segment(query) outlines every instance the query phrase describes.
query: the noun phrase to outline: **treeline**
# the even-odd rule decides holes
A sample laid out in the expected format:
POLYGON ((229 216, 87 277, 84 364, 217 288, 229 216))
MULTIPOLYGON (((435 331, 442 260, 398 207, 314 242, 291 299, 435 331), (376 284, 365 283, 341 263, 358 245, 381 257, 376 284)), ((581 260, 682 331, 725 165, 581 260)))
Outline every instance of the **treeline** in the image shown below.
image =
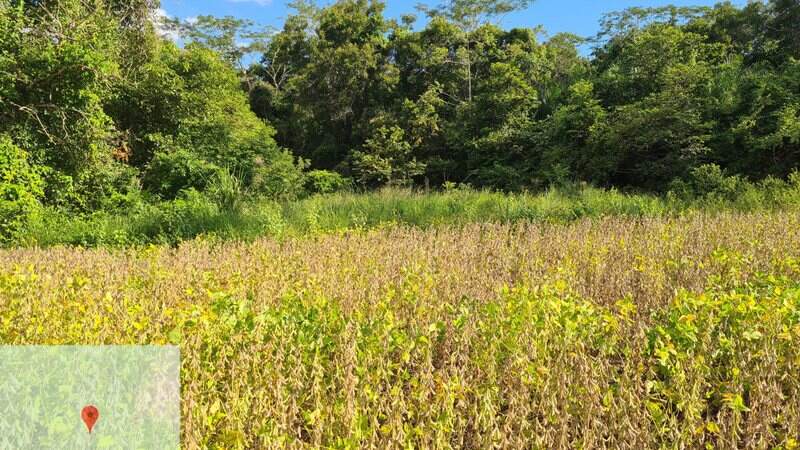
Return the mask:
POLYGON ((0 236, 7 240, 43 207, 77 215, 199 195, 226 207, 246 196, 285 198, 352 187, 469 185, 517 192, 579 182, 641 190, 692 193, 752 180, 784 178, 799 166, 800 156, 800 4, 797 0, 754 1, 741 8, 725 3, 709 8, 632 9, 605 17, 602 32, 590 41, 566 33, 548 37, 539 29, 501 29, 494 21, 501 14, 527 6, 527 0, 452 0, 442 6, 421 11, 429 20, 421 27, 411 15, 395 20, 385 17, 383 1, 341 0, 323 9, 301 0, 281 30, 273 33, 233 18, 201 17, 190 22, 157 20, 158 0, 0 0, 0 236), (578 50, 581 45, 594 48, 588 59, 578 50), (181 35, 182 48, 171 41, 181 35))
POLYGON ((382 2, 340 1, 321 11, 305 5, 272 40, 259 66, 253 69, 260 83, 250 94, 254 111, 277 127, 277 141, 320 168, 344 173, 364 185, 465 182, 475 186, 514 190, 537 188, 578 179, 600 185, 662 190, 703 164, 716 164, 731 173, 757 179, 771 175, 784 177, 800 163, 800 8, 798 0, 755 1, 740 9, 727 2, 712 8, 678 8, 632 9, 605 17, 601 34, 586 45, 595 45, 590 59, 580 56, 578 37, 562 34, 543 39, 538 29, 502 29, 491 22, 493 14, 525 5, 519 2, 453 0, 441 8, 429 11, 430 21, 417 32, 410 17, 400 23, 384 18, 382 2))

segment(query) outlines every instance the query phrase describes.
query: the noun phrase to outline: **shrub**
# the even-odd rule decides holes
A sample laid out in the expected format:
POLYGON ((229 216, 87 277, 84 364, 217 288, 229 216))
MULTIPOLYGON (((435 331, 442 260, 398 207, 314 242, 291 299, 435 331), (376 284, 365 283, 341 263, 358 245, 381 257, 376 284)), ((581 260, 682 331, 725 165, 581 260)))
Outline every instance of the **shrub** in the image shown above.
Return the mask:
POLYGON ((278 146, 273 137, 275 130, 251 111, 236 72, 213 52, 196 45, 189 45, 182 49, 165 42, 152 61, 139 69, 138 82, 123 86, 119 101, 110 106, 118 125, 131 133, 131 164, 145 168, 144 186, 164 199, 174 199, 181 190, 192 188, 203 192, 212 181, 221 176, 221 168, 231 171, 252 192, 273 197, 290 198, 302 192, 302 163, 298 164, 292 155, 278 146))
POLYGON ((44 195, 43 182, 40 174, 35 167, 30 164, 28 153, 16 146, 9 137, 0 135, 0 242, 11 240, 24 228, 32 216, 38 209, 40 205, 39 200, 44 195))
POLYGON ((167 200, 176 198, 181 191, 191 189, 204 190, 212 180, 219 176, 222 171, 220 167, 201 158, 189 151, 182 149, 169 152, 163 151, 157 152, 148 166, 143 179, 145 188, 167 200))
POLYGON ((410 185, 414 177, 423 174, 425 170, 425 164, 418 161, 413 154, 413 147, 406 139, 404 131, 395 125, 391 127, 382 127, 375 131, 373 136, 366 140, 362 150, 354 151, 352 155, 352 168, 359 182, 364 185, 374 187, 385 185, 410 185))
POLYGON ((728 176, 717 164, 706 164, 697 167, 691 170, 688 181, 694 194, 698 196, 717 196, 724 199, 733 200, 744 186, 745 182, 740 176, 728 176))
POLYGON ((247 195, 247 193, 240 177, 235 176, 227 170, 220 170, 208 185, 207 195, 222 209, 228 211, 232 211, 238 209, 242 201, 247 195))
POLYGON ((312 170, 306 174, 305 186, 306 192, 313 194, 326 194, 343 191, 347 189, 351 186, 351 180, 336 172, 324 170, 312 170))
POLYGON ((266 196, 272 199, 293 199, 300 195, 303 191, 304 176, 302 171, 308 163, 301 159, 296 161, 289 151, 282 150, 277 152, 270 161, 266 162, 260 159, 256 161, 256 165, 253 171, 250 187, 255 194, 266 196))
POLYGON ((81 210, 88 211, 124 209, 142 201, 139 177, 139 171, 132 167, 116 162, 111 162, 99 165, 90 171, 84 171, 75 176, 75 193, 81 210))

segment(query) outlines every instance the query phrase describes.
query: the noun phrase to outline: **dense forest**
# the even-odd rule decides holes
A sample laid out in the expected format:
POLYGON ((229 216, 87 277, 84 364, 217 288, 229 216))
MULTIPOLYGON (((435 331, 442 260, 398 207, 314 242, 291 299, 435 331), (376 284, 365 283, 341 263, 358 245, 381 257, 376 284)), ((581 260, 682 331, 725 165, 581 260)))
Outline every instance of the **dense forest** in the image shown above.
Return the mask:
POLYGON ((398 21, 384 16, 384 3, 377 0, 340 0, 324 8, 300 0, 281 30, 262 29, 247 20, 206 17, 186 22, 158 17, 158 0, 1 0, 0 5, 0 236, 9 237, 40 207, 80 214, 201 194, 223 205, 243 195, 283 199, 343 189, 371 189, 386 185, 434 188, 459 184, 505 191, 535 190, 578 182, 641 191, 690 193, 708 188, 702 183, 777 180, 791 176, 800 163, 800 0, 755 1, 743 6, 635 8, 605 16, 598 36, 552 35, 536 28, 504 29, 499 25, 502 14, 528 5, 523 0, 452 0, 440 6, 416 11, 428 20, 409 15, 398 21))

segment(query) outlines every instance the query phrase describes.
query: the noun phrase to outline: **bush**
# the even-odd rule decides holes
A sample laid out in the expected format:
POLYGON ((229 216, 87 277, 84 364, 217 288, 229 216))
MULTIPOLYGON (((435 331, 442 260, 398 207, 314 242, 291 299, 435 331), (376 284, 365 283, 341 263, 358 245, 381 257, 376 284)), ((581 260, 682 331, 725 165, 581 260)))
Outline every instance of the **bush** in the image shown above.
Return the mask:
POLYGON ((142 201, 139 177, 139 171, 132 167, 116 162, 111 162, 98 166, 90 171, 83 171, 75 177, 75 187, 77 196, 80 202, 80 206, 82 211, 112 210, 128 208, 142 201))
POLYGON ((156 153, 146 170, 143 181, 145 188, 165 199, 175 199, 182 190, 192 189, 203 190, 223 171, 220 167, 201 158, 189 151, 182 149, 170 152, 161 151, 156 153))
POLYGON ((274 140, 274 129, 251 111, 236 72, 212 51, 193 44, 181 49, 171 44, 164 44, 151 62, 140 69, 139 81, 125 86, 118 102, 111 107, 120 127, 131 132, 132 164, 145 168, 144 187, 165 199, 175 199, 180 191, 192 188, 203 192, 227 170, 234 174, 248 191, 276 198, 291 198, 302 192, 303 163, 298 164, 290 153, 280 148, 274 140))
POLYGON ((28 154, 14 144, 8 136, 0 135, 0 242, 12 240, 27 224, 32 216, 40 207, 39 199, 44 195, 44 185, 40 173, 30 164, 28 154))
POLYGON ((362 150, 352 152, 352 168, 360 184, 371 187, 378 187, 387 184, 397 186, 410 185, 415 177, 425 173, 425 164, 417 160, 413 153, 413 147, 406 139, 405 132, 397 126, 378 128, 372 137, 366 140, 362 150))
POLYGON ((313 194, 328 194, 343 191, 351 187, 352 183, 350 179, 342 176, 340 173, 324 170, 312 170, 306 174, 305 187, 306 192, 313 194))
POLYGON ((303 171, 307 163, 301 159, 296 161, 289 151, 279 151, 267 162, 258 160, 254 169, 250 187, 254 193, 278 200, 295 199, 303 190, 303 171))
POLYGON ((689 182, 696 196, 718 196, 726 199, 733 200, 743 187, 745 182, 738 176, 728 176, 717 164, 705 164, 691 170, 689 178, 689 182))
POLYGON ((789 183, 793 189, 798 190, 800 191, 800 170, 795 169, 789 176, 788 179, 789 183))
POLYGON ((213 200, 215 204, 225 211, 232 211, 237 210, 241 203, 247 195, 245 188, 240 178, 232 174, 227 170, 221 170, 208 186, 207 194, 209 198, 213 200))

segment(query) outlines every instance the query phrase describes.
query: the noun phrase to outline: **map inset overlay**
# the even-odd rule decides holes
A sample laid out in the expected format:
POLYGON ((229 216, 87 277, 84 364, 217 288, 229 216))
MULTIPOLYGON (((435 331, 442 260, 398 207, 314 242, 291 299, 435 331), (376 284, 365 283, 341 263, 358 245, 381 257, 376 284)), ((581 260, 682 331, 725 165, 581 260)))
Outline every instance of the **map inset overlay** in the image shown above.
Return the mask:
POLYGON ((121 449, 174 450, 180 448, 180 354, 177 346, 6 346, 0 348, 0 449, 71 449, 121 449), (99 417, 90 434, 81 416, 82 408, 93 404, 99 412, 99 417))

